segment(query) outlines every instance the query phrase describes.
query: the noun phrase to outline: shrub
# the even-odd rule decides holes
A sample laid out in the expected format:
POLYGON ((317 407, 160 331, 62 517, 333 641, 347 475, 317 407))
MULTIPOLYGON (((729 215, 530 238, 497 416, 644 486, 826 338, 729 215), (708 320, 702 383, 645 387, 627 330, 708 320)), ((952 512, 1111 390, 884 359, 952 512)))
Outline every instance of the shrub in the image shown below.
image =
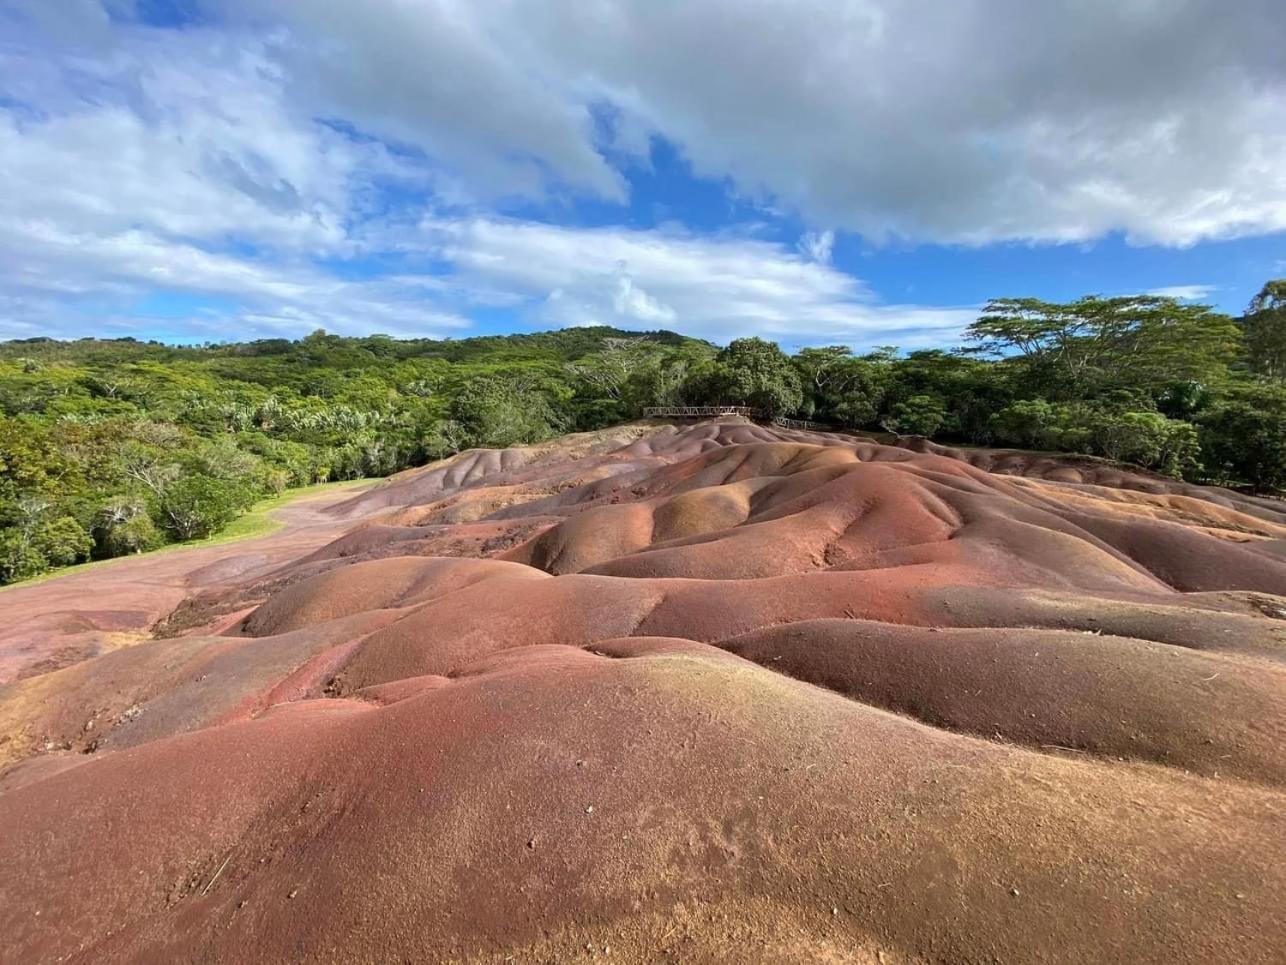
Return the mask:
POLYGON ((1060 413, 1054 405, 1044 400, 1022 400, 1005 407, 992 417, 991 424, 997 439, 1005 443, 1030 448, 1049 448, 1053 439, 1058 433, 1060 413))
POLYGON ((70 565, 88 558, 93 545, 92 539, 77 520, 69 515, 36 521, 5 531, 0 537, 0 576, 6 582, 29 578, 54 567, 70 565))
POLYGON ((1199 449, 1197 432, 1191 424, 1167 418, 1156 412, 1099 412, 1093 416, 1089 426, 1093 443, 1102 454, 1111 459, 1128 462, 1177 476, 1195 464, 1199 449))
POLYGON ((941 428, 946 419, 946 410, 943 402, 940 398, 930 395, 915 395, 893 406, 890 418, 885 420, 884 425, 890 431, 900 434, 910 434, 930 437, 941 428))
POLYGON ((1212 479, 1217 482, 1249 484, 1255 491, 1267 493, 1286 488, 1286 385, 1265 384, 1248 388, 1214 406, 1201 416, 1200 434, 1207 468, 1212 479))
POLYGON ((203 475, 190 475, 177 480, 166 489, 161 505, 168 526, 179 540, 204 538, 217 532, 255 501, 255 493, 244 484, 203 475))
POLYGON ((114 527, 106 536, 105 547, 112 556, 141 553, 159 547, 164 541, 163 535, 148 513, 142 513, 114 527))

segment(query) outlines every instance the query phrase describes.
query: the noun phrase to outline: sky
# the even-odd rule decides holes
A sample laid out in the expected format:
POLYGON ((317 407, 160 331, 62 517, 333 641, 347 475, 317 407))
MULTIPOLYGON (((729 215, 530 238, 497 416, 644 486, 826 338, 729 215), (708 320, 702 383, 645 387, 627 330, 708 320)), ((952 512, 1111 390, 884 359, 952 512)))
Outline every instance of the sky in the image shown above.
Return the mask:
POLYGON ((756 334, 793 349, 807 345, 951 347, 989 297, 1156 293, 1204 301, 1238 314, 1266 279, 1286 275, 1286 64, 1281 0, 472 0, 0 0, 0 338, 126 336, 186 343, 300 336, 312 331, 441 338, 602 324, 637 330, 670 329, 720 342, 756 334))

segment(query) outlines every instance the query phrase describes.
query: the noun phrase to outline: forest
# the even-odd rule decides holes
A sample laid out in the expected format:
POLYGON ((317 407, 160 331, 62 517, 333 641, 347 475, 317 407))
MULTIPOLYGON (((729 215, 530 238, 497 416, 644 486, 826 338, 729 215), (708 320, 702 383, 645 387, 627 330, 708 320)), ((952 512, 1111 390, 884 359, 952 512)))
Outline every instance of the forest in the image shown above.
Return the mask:
POLYGON ((1062 304, 1007 297, 990 301, 957 349, 902 352, 892 345, 859 355, 840 345, 784 353, 774 342, 744 337, 722 347, 671 332, 638 333, 599 327, 458 340, 396 339, 382 335, 348 338, 317 331, 301 339, 181 346, 127 339, 62 341, 40 338, 0 343, 0 582, 15 582, 70 563, 124 555, 211 536, 262 497, 320 482, 385 475, 472 447, 504 447, 630 420, 653 405, 743 405, 852 430, 921 436, 962 444, 1091 454, 1190 480, 1276 496, 1286 484, 1286 279, 1268 282, 1239 319, 1204 306, 1156 296, 1088 297, 1062 304))

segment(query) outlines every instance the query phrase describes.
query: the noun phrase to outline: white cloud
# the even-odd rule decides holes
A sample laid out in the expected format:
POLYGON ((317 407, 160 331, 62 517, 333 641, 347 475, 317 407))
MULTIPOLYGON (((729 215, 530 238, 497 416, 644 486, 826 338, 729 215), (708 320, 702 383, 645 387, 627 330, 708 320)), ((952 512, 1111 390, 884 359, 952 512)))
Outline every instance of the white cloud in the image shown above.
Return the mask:
POLYGON ((381 149, 356 143, 320 124, 299 121, 282 100, 279 72, 258 40, 203 34, 166 36, 126 33, 109 49, 93 57, 68 55, 67 69, 54 75, 35 63, 41 51, 8 52, 0 66, 19 86, 12 96, 30 95, 26 108, 0 109, 0 166, 7 188, 0 196, 0 211, 11 217, 47 220, 104 235, 143 226, 166 236, 209 240, 234 236, 248 241, 320 251, 343 247, 344 223, 354 206, 353 179, 386 168, 381 149), (45 72, 39 91, 23 91, 21 78, 45 72))
POLYGON ((153 318, 131 316, 131 307, 157 292, 176 292, 212 298, 238 307, 212 314, 205 313, 173 320, 195 338, 215 340, 270 335, 300 335, 319 327, 349 335, 376 331, 404 335, 446 334, 469 326, 466 318, 423 297, 424 292, 441 287, 437 277, 403 276, 367 281, 343 281, 305 264, 265 264, 246 258, 212 252, 136 230, 111 235, 69 234, 45 222, 25 222, 0 216, 0 251, 19 253, 0 263, 0 284, 10 297, 0 303, 0 339, 49 334, 52 319, 61 336, 130 332, 156 322, 153 318))
MULTIPOLYGON (((1028 0, 961 0, 929 7, 886 0, 796 0, 790 4, 719 0, 674 4, 618 0, 557 0, 536 4, 504 0, 370 0, 362 4, 285 0, 270 7, 297 39, 288 59, 294 97, 339 109, 366 129, 410 142, 472 176, 481 191, 540 194, 554 181, 614 199, 624 190, 597 150, 589 110, 610 103, 622 134, 606 140, 640 147, 648 130, 674 141, 700 174, 731 179, 740 192, 867 237, 974 243, 1002 240, 1085 241, 1119 230, 1135 241, 1176 245, 1286 229, 1286 63, 1280 55, 1281 0, 1183 0, 1087 0, 1083 3, 1033 3, 1028 0)), ((265 17, 258 2, 209 2, 210 10, 265 17)))
POLYGON ((1178 285, 1162 287, 1150 290, 1147 294, 1159 297, 1165 297, 1188 301, 1202 301, 1206 299, 1213 293, 1218 290, 1218 286, 1210 285, 1178 285))
POLYGON ((383 1, 373 4, 280 0, 267 9, 257 0, 224 0, 207 4, 213 14, 240 14, 241 22, 269 30, 283 22, 293 30, 292 40, 282 43, 279 55, 289 81, 292 98, 310 113, 339 116, 357 122, 365 132, 419 148, 465 183, 464 192, 489 200, 512 195, 541 196, 551 180, 613 200, 625 199, 625 182, 596 149, 591 105, 597 94, 593 81, 558 69, 546 59, 552 52, 526 42, 522 29, 523 17, 540 17, 539 8, 505 10, 507 3, 472 4, 471 0, 383 1))
POLYGON ((827 265, 831 261, 835 237, 834 232, 829 230, 821 232, 806 232, 801 238, 798 246, 800 251, 808 257, 817 262, 827 265))
POLYGON ((361 223, 370 199, 385 184, 420 186, 428 180, 377 142, 354 139, 296 110, 285 95, 283 74, 266 38, 209 31, 160 32, 109 24, 92 17, 96 4, 85 0, 67 11, 68 33, 25 36, 26 43, 0 43, 0 110, 0 289, 0 337, 124 333, 158 324, 132 307, 157 292, 211 297, 228 308, 169 321, 173 328, 197 337, 302 334, 319 326, 350 333, 444 334, 468 326, 467 320, 423 297, 438 280, 413 276, 367 281, 343 279, 316 266, 319 257, 341 258, 362 253, 353 225, 361 223))
MULTIPOLYGON (((787 341, 900 341, 905 347, 950 342, 973 315, 970 309, 887 305, 832 263, 836 230, 935 242, 1088 241, 1119 230, 1135 241, 1174 244, 1286 229, 1286 68, 1279 55, 1280 0, 1088 1, 1078 4, 964 0, 923 9, 889 0, 797 0, 793 3, 490 0, 278 0, 188 0, 202 19, 184 30, 158 30, 122 18, 132 0, 0 1, 0 336, 38 332, 55 318, 63 334, 143 324, 132 307, 157 290, 210 298, 221 307, 182 322, 218 337, 329 329, 425 334, 461 331, 476 308, 506 307, 538 323, 675 327, 722 340, 752 331, 787 341), (570 216, 572 198, 627 201, 621 157, 644 161, 652 137, 668 138, 695 170, 760 205, 771 229, 757 236, 744 224, 701 237, 678 227, 650 231, 564 227, 500 217, 512 200, 537 201, 543 217, 570 216), (793 247, 772 242, 784 214, 812 226, 793 247)), ((1201 299, 1213 289, 1185 284, 1162 290, 1201 299)))
POLYGON ((883 305, 851 275, 800 256, 782 245, 754 239, 704 238, 674 230, 581 229, 480 217, 459 219, 425 219, 419 242, 435 257, 452 265, 452 279, 474 293, 493 291, 522 297, 520 305, 534 320, 551 325, 608 324, 631 329, 673 328, 721 342, 746 334, 758 334, 792 344, 847 341, 862 345, 898 340, 907 348, 952 343, 976 316, 975 309, 883 305))

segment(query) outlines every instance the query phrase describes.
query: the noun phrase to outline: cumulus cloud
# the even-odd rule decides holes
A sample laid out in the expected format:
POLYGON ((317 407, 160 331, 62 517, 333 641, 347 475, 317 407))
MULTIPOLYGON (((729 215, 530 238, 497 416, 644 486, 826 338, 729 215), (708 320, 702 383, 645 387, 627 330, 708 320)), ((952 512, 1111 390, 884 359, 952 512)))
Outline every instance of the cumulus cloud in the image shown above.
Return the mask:
POLYGON ((132 316, 132 307, 158 292, 208 296, 232 308, 173 321, 189 338, 299 334, 322 325, 343 332, 448 333, 468 325, 463 318, 422 298, 434 279, 342 280, 316 266, 318 258, 346 258, 362 253, 353 227, 363 222, 371 196, 389 184, 420 186, 428 180, 376 141, 354 138, 291 107, 270 39, 216 31, 156 31, 110 23, 90 0, 64 10, 70 30, 54 32, 55 20, 15 19, 0 6, 0 25, 13 27, 10 42, 0 44, 0 286, 0 337, 130 333, 154 320, 132 316))
POLYGON ((52 73, 41 48, 5 49, 0 65, 7 80, 0 89, 11 104, 0 109, 0 167, 6 180, 0 210, 12 218, 49 221, 104 235, 144 225, 166 236, 218 240, 234 235, 246 241, 321 250, 344 244, 344 223, 354 204, 353 177, 388 166, 379 147, 356 143, 321 124, 297 121, 281 97, 279 71, 259 40, 207 34, 167 35, 122 31, 110 46, 91 55, 67 50, 64 70, 52 73), (41 77, 39 90, 24 89, 23 78, 41 77))
POLYGON ((266 264, 254 259, 207 251, 195 246, 132 230, 106 236, 66 233, 44 222, 22 223, 0 217, 0 251, 21 251, 22 255, 0 263, 0 284, 8 297, 0 301, 0 339, 55 334, 62 336, 147 334, 145 328, 156 328, 157 318, 136 307, 161 295, 183 294, 191 301, 207 300, 222 307, 164 319, 191 341, 301 335, 319 327, 348 335, 378 331, 402 336, 449 335, 470 327, 467 319, 431 297, 443 287, 439 277, 413 274, 347 281, 307 264, 266 264))
MULTIPOLYGON (((520 3, 515 0, 375 0, 359 5, 317 0, 285 0, 271 6, 273 17, 300 38, 289 59, 298 97, 340 107, 369 128, 415 144, 459 169, 473 169, 492 192, 539 193, 553 180, 616 199, 623 184, 603 162, 588 115, 595 104, 608 104, 636 146, 644 129, 676 142, 700 174, 731 180, 744 193, 865 236, 977 244, 1001 240, 1083 241, 1120 231, 1135 241, 1175 245, 1286 229, 1286 62, 1280 56, 1281 0, 1088 1, 970 0, 927 6, 884 0, 798 0, 749 4, 736 0, 675 4, 614 0, 520 3)), ((211 11, 263 24, 263 6, 246 0, 208 1, 211 11)))
POLYGON ((739 335, 758 334, 793 345, 840 341, 863 345, 893 340, 908 348, 953 342, 976 315, 975 309, 883 305, 852 276, 793 252, 782 245, 754 239, 704 238, 673 230, 581 229, 489 218, 426 219, 420 227, 420 241, 436 258, 452 265, 451 278, 476 294, 490 291, 521 296, 517 306, 532 318, 551 325, 607 324, 634 329, 674 328, 722 342, 739 335))
MULTIPOLYGON (((261 32, 285 25, 294 33, 280 45, 279 57, 289 79, 292 98, 313 114, 335 114, 358 122, 365 132, 417 148, 445 167, 468 195, 488 200, 513 196, 541 197, 551 181, 613 200, 625 199, 625 181, 595 146, 594 84, 548 61, 553 52, 525 42, 523 21, 542 16, 539 8, 450 0, 413 3, 391 0, 371 4, 281 0, 267 8, 256 0, 217 0, 206 4, 212 17, 225 16, 261 32)), ((586 14, 569 8, 554 15, 586 14)))
MULTIPOLYGON (((924 8, 888 0, 657 3, 565 0, 372 0, 358 5, 316 0, 183 0, 195 19, 181 30, 150 26, 134 0, 0 1, 0 336, 36 334, 54 318, 61 334, 143 324, 132 308, 156 291, 208 297, 218 306, 182 322, 192 334, 296 334, 321 324, 339 331, 460 332, 478 308, 504 308, 535 324, 612 324, 690 329, 720 340, 751 331, 790 341, 897 341, 910 346, 950 341, 971 313, 957 307, 889 306, 832 263, 837 230, 882 239, 978 244, 1001 241, 1082 242, 1120 231, 1135 242, 1175 245, 1286 229, 1286 69, 1280 57, 1278 0, 1086 1, 966 0, 924 8), (795 244, 748 239, 734 224, 715 234, 548 225, 585 198, 625 215, 627 161, 646 164, 651 138, 668 139, 695 173, 760 206, 766 222, 812 225, 795 244), (502 217, 520 208, 544 221, 502 217)), ((1204 298, 1204 285, 1168 289, 1204 298)))
POLYGON ((196 293, 236 307, 187 315, 170 321, 194 340, 299 335, 318 327, 350 335, 375 331, 404 336, 467 334, 470 313, 480 307, 503 307, 527 327, 607 325, 636 330, 675 329, 718 342, 753 333, 793 346, 842 342, 861 347, 893 342, 907 349, 954 343, 977 312, 972 308, 882 304, 852 276, 811 260, 779 244, 750 239, 704 238, 673 230, 586 229, 484 217, 428 218, 398 238, 399 251, 413 262, 437 264, 439 272, 390 274, 363 281, 344 281, 308 265, 265 265, 132 231, 104 239, 0 222, 0 251, 20 243, 28 253, 23 265, 40 265, 38 275, 14 265, 0 269, 11 297, 0 301, 0 338, 47 334, 48 319, 58 317, 60 335, 137 334, 154 319, 132 315, 129 308, 155 291, 196 293))

